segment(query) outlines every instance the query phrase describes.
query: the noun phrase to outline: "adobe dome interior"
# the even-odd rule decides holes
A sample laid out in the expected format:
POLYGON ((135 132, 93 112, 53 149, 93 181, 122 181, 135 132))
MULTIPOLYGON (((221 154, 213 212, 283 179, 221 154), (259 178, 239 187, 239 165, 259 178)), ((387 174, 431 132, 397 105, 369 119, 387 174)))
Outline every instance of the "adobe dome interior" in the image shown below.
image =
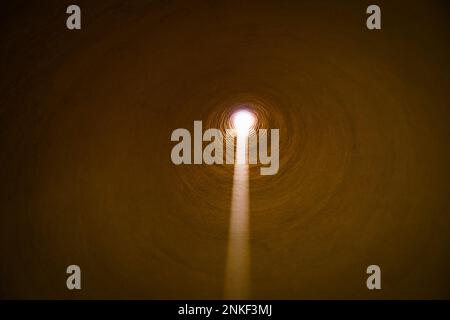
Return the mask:
POLYGON ((65 1, 9 1, 1 10, 0 91, 0 239, 0 298, 74 298, 221 299, 223 295, 233 178, 233 165, 175 165, 170 161, 172 131, 177 128, 192 128, 194 120, 202 120, 205 127, 220 128, 226 125, 234 106, 245 104, 255 109, 261 128, 280 128, 279 173, 267 176, 260 175, 258 166, 249 167, 249 210, 250 298, 259 299, 331 299, 450 298, 450 251, 449 96, 450 52, 448 6, 442 2, 378 1, 383 10, 383 30, 371 32, 365 26, 365 4, 360 1, 94 1, 77 1, 82 10, 83 29, 71 32, 66 29, 65 1), (65 268, 74 263, 82 268, 83 291, 67 291, 65 268), (383 290, 366 290, 366 268, 373 263, 382 267, 383 290))

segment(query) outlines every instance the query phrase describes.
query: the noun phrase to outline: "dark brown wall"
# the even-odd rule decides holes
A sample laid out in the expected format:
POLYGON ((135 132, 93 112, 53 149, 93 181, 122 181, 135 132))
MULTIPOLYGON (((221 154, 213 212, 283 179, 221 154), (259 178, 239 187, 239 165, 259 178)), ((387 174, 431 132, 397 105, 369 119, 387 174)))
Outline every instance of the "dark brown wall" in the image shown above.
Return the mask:
POLYGON ((65 10, 70 1, 12 1, 1 5, 0 38, 0 294, 1 298, 222 298, 232 178, 232 167, 175 166, 170 162, 171 131, 182 126, 191 129, 194 120, 212 120, 232 103, 259 101, 268 111, 268 118, 281 129, 280 171, 276 176, 261 177, 252 172, 250 187, 252 298, 450 298, 448 270, 450 266, 449 137, 449 39, 448 6, 444 1, 376 1, 382 7, 382 30, 370 32, 365 26, 367 1, 155 1, 76 1, 82 8, 82 31, 67 31, 65 10), (65 288, 65 268, 72 263, 82 267, 82 291, 72 292, 65 288), (382 269, 382 290, 377 292, 366 290, 366 266, 377 263, 382 269))

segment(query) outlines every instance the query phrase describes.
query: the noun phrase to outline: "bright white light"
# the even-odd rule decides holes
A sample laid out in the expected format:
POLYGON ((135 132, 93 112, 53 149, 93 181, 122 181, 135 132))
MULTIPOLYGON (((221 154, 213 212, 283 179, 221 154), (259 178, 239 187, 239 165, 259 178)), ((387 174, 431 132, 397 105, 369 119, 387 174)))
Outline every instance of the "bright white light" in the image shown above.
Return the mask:
POLYGON ((229 232, 229 240, 227 252, 227 259, 225 273, 225 299, 249 299, 250 291, 250 271, 249 226, 249 172, 247 160, 248 138, 249 132, 255 124, 256 120, 254 113, 245 110, 240 110, 233 114, 231 120, 236 132, 236 159, 234 171, 229 232))
POLYGON ((249 130, 251 129, 255 122, 255 116, 250 112, 246 110, 241 110, 233 114, 232 119, 233 124, 238 134, 248 134, 249 130))

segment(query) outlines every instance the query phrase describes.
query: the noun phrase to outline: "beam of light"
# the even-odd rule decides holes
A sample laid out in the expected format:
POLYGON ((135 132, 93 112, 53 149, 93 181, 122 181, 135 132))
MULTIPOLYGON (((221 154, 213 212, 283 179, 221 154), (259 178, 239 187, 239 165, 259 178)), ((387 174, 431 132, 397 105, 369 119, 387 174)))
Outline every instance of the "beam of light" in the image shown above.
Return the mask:
POLYGON ((250 291, 249 280, 250 270, 249 231, 249 184, 247 155, 248 145, 248 137, 249 131, 255 121, 254 116, 250 113, 246 111, 239 111, 232 118, 236 133, 236 153, 233 182, 230 222, 229 237, 225 275, 225 299, 245 299, 249 297, 250 291))

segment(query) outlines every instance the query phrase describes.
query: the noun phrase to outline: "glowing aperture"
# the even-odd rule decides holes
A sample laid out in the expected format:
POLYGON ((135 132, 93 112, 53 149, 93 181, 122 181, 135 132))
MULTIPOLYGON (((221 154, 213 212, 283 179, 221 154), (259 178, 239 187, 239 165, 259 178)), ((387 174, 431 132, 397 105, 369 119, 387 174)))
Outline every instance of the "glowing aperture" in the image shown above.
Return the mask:
POLYGON ((252 127, 254 126, 256 120, 254 115, 250 112, 246 110, 240 110, 233 114, 232 118, 232 122, 234 127, 236 130, 238 135, 247 135, 252 127))

